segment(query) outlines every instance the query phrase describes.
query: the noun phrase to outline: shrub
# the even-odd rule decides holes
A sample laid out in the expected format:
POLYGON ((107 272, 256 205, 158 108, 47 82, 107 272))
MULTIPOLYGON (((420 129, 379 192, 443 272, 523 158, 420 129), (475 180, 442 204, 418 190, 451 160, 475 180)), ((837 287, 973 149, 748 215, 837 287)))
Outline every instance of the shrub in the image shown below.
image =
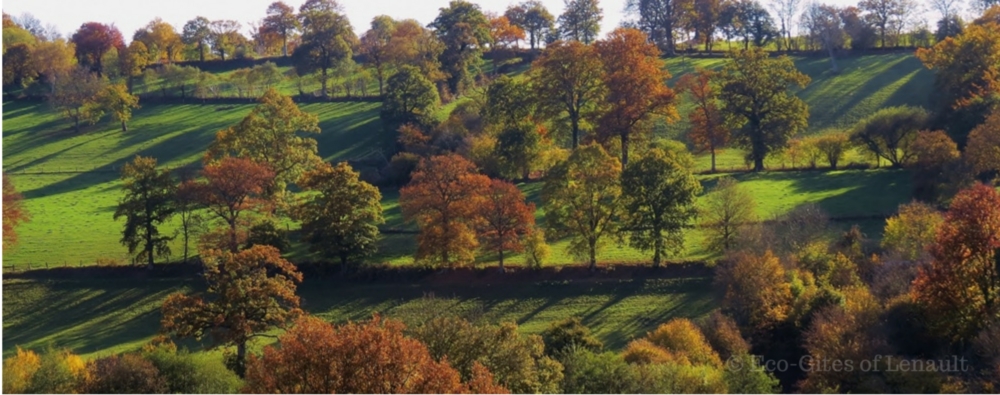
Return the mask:
POLYGON ((750 346, 743 338, 735 321, 718 310, 714 310, 707 318, 702 327, 702 331, 707 341, 723 360, 727 360, 734 355, 750 353, 750 346))
POLYGON ((287 237, 287 232, 280 229, 272 220, 266 220, 251 227, 245 248, 249 248, 255 245, 273 246, 281 252, 285 252, 291 247, 287 237))
POLYGON ((792 294, 791 286, 786 277, 785 271, 777 257, 768 251, 761 255, 738 253, 717 269, 715 281, 718 287, 723 293, 722 307, 724 312, 730 315, 738 324, 754 333, 765 331, 787 318, 791 310, 792 294))
POLYGON ((898 255, 904 259, 912 261, 927 256, 927 248, 933 244, 938 227, 943 223, 944 219, 943 215, 931 206, 915 201, 909 204, 900 205, 897 215, 887 219, 882 242, 882 247, 898 255))
POLYGON ((532 232, 525 236, 524 245, 524 253, 526 265, 530 268, 535 269, 541 269, 547 261, 551 254, 551 247, 546 243, 544 229, 536 226, 532 232))
POLYGON ((633 341, 628 344, 622 355, 625 361, 631 364, 661 364, 675 361, 676 357, 667 350, 652 343, 646 339, 639 339, 633 341))
POLYGON ((722 363, 719 357, 713 350, 698 327, 689 319, 678 318, 661 325, 647 336, 650 342, 688 360, 693 364, 703 364, 721 368, 722 363))
POLYGON ((832 169, 836 169, 838 164, 844 157, 851 146, 849 137, 846 133, 838 132, 824 134, 816 139, 814 143, 817 151, 824 157, 832 169))
POLYGON ((575 347, 579 347, 598 352, 603 348, 603 344, 597 339, 591 335, 590 329, 583 325, 578 317, 570 317, 563 320, 553 323, 541 334, 545 347, 546 353, 551 356, 559 355, 567 350, 575 347))
POLYGON ((166 381, 169 393, 234 393, 240 389, 241 381, 237 375, 217 361, 199 361, 191 354, 185 350, 178 351, 172 343, 168 343, 155 346, 149 346, 144 349, 143 356, 154 365, 166 381))
POLYGON ((738 364, 738 368, 728 368, 724 370, 723 375, 725 383, 729 393, 756 394, 774 394, 781 393, 781 389, 779 380, 757 363, 757 359, 753 356, 746 353, 740 353, 729 357, 738 364))
POLYGON ((88 364, 89 377, 84 388, 86 393, 147 393, 151 394, 167 392, 168 386, 164 378, 150 361, 137 354, 114 355, 98 359, 88 364))
POLYGON ((41 366, 41 358, 34 352, 30 350, 24 350, 17 346, 16 354, 3 360, 3 384, 2 382, 3 393, 25 393, 30 383, 32 378, 41 366))
POLYGON ((401 152, 392 157, 388 166, 382 170, 383 182, 389 186, 401 187, 409 183, 411 174, 415 170, 421 159, 419 155, 407 152, 401 152))

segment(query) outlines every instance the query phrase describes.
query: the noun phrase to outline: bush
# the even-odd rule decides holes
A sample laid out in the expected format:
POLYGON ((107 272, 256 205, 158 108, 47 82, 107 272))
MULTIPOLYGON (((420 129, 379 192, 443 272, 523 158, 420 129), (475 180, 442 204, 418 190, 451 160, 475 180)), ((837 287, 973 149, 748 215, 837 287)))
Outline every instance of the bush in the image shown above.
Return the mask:
POLYGON ((720 310, 715 310, 708 317, 702 326, 702 331, 707 341, 723 360, 727 360, 734 355, 750 353, 750 346, 742 336, 737 325, 733 319, 723 314, 720 310))
POLYGON ((551 248, 546 242, 543 228, 536 227, 532 232, 525 236, 524 245, 524 254, 527 267, 534 269, 541 269, 551 255, 551 248))
POLYGON ((624 351, 622 355, 625 361, 631 364, 638 364, 642 365, 649 364, 661 364, 675 361, 676 357, 663 348, 656 345, 645 339, 639 339, 629 343, 624 351))
POLYGON ((698 327, 689 319, 678 318, 661 325, 647 336, 650 342, 671 352, 690 361, 690 363, 700 365, 708 365, 721 368, 722 363, 720 358, 713 350, 698 327))
POLYGON ((851 147, 849 137, 846 133, 838 132, 824 134, 816 139, 814 143, 817 151, 822 154, 832 169, 836 169, 838 164, 844 157, 846 153, 851 147))
POLYGON ((143 357, 151 362, 165 379, 169 393, 236 393, 241 385, 241 381, 237 375, 217 361, 198 361, 186 350, 177 351, 171 342, 163 345, 148 347, 144 349, 143 357))
POLYGON ((758 394, 774 394, 781 393, 781 388, 779 384, 779 380, 772 374, 767 372, 763 367, 758 364, 754 356, 744 353, 740 353, 730 357, 734 361, 738 361, 724 371, 724 380, 728 389, 729 393, 758 394))
POLYGON ((258 245, 270 246, 275 247, 278 251, 283 252, 287 251, 290 247, 286 231, 282 230, 272 221, 267 220, 251 227, 245 248, 249 248, 258 245))
POLYGON ((133 354, 114 355, 92 361, 88 366, 89 377, 84 388, 86 393, 146 393, 151 394, 167 392, 168 388, 167 382, 154 365, 148 360, 139 355, 133 354))
POLYGON ((545 346, 546 353, 551 356, 557 356, 569 349, 579 347, 598 352, 603 348, 603 343, 591 335, 590 329, 583 325, 578 317, 571 317, 560 321, 552 323, 541 335, 545 346))
POLYGON ((419 155, 407 152, 401 152, 392 157, 388 166, 382 170, 382 177, 383 183, 387 186, 401 187, 409 183, 411 174, 415 170, 421 159, 419 155))
POLYGON ((3 360, 3 381, 2 385, 3 393, 26 393, 32 378, 41 366, 41 358, 34 352, 30 350, 24 350, 17 346, 16 354, 3 360))
POLYGON ((563 393, 572 394, 588 394, 601 393, 605 394, 624 393, 640 393, 637 370, 620 356, 610 352, 598 354, 583 348, 572 348, 564 355, 562 362, 565 368, 562 386, 563 393))

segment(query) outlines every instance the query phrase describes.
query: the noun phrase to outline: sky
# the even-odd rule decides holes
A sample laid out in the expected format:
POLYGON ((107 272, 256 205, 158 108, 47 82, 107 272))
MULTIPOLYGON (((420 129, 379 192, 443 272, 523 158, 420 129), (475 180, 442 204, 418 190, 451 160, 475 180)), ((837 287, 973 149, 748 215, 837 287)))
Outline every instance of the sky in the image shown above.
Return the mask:
MULTIPOLYGON (((249 24, 263 19, 267 6, 275 0, 170 0, 166 1, 136 0, 7 0, 3 2, 3 11, 14 16, 30 13, 40 20, 43 26, 54 25, 64 37, 68 37, 83 23, 93 21, 104 23, 113 23, 121 30, 126 41, 130 41, 134 32, 156 17, 160 17, 180 31, 185 22, 197 16, 203 16, 211 20, 222 19, 234 19, 243 25, 244 33, 248 33, 249 24)), ((436 17, 440 8, 447 6, 449 0, 339 0, 359 35, 368 29, 370 22, 374 16, 385 14, 397 19, 413 18, 426 25, 436 17)), ((626 0, 604 0, 599 2, 604 14, 602 22, 602 36, 620 25, 626 18, 624 11, 626 0)), ((471 0, 487 11, 501 13, 510 5, 521 0, 471 0)), ((541 0, 553 15, 557 16, 562 13, 564 6, 563 0, 541 0)), ((826 0, 822 2, 843 6, 855 4, 857 0, 826 0)), ((297 9, 306 0, 284 0, 297 9)), ((917 0, 923 4, 927 0, 917 0)))

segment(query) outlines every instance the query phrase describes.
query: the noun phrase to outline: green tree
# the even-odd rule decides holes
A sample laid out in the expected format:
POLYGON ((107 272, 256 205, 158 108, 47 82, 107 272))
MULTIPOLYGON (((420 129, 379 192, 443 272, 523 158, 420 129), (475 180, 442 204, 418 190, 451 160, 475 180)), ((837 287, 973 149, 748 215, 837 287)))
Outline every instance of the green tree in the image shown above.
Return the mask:
POLYGON ((448 75, 447 82, 451 93, 458 95, 472 82, 472 78, 479 73, 482 62, 482 48, 493 42, 490 32, 490 23, 478 5, 462 0, 452 0, 447 7, 441 8, 438 17, 428 26, 434 29, 438 37, 446 46, 439 59, 448 75))
POLYGON ((381 118, 388 125, 398 125, 413 122, 419 123, 429 117, 439 103, 438 93, 433 83, 423 76, 419 69, 411 66, 404 66, 398 72, 388 79, 384 99, 382 103, 381 118))
POLYGON ((189 45, 193 45, 197 48, 199 55, 199 60, 204 63, 205 59, 206 46, 208 47, 210 38, 212 33, 209 27, 211 23, 207 18, 199 16, 189 21, 183 26, 181 39, 183 43, 189 45))
POLYGON ((791 59, 785 56, 773 59, 763 50, 758 48, 749 50, 737 50, 718 76, 720 89, 719 97, 723 104, 723 112, 729 126, 735 129, 733 136, 736 143, 749 151, 748 158, 754 161, 754 171, 764 171, 764 159, 772 153, 784 147, 791 136, 806 128, 808 121, 808 107, 802 100, 788 92, 792 86, 805 87, 811 79, 797 70, 791 59))
POLYGON ((566 40, 578 41, 588 44, 592 43, 596 38, 600 30, 600 23, 603 18, 602 14, 602 10, 598 5, 598 0, 565 0, 565 12, 558 17, 559 31, 559 36, 566 40))
POLYGON ((536 126, 530 123, 522 123, 513 127, 505 129, 497 135, 496 155, 501 159, 500 168, 503 175, 511 179, 519 177, 525 180, 529 179, 531 169, 535 167, 541 154, 541 137, 536 126))
POLYGON ((390 44, 396 29, 396 21, 390 17, 385 15, 376 16, 372 21, 370 30, 364 33, 360 39, 360 53, 366 57, 366 62, 374 69, 379 85, 379 95, 384 94, 384 84, 388 73, 391 59, 390 44))
POLYGON ((351 60, 353 55, 352 48, 358 41, 346 16, 339 12, 339 6, 331 0, 309 0, 300 7, 300 16, 303 32, 300 45, 293 51, 294 66, 300 76, 320 71, 319 79, 322 86, 322 94, 324 98, 328 97, 328 83, 330 79, 330 72, 340 67, 343 62, 351 60))
POLYGON ((170 254, 169 242, 173 238, 160 234, 159 227, 172 217, 176 210, 174 203, 176 184, 168 169, 156 170, 157 159, 137 156, 134 160, 124 166, 122 173, 125 195, 120 201, 113 218, 125 217, 125 225, 122 235, 121 243, 127 247, 130 254, 146 257, 148 268, 153 269, 154 257, 164 257, 170 254))
POLYGON ((550 324, 548 328, 541 334, 548 355, 556 357, 567 351, 578 348, 587 349, 596 352, 600 352, 603 347, 603 343, 592 335, 590 329, 584 325, 578 317, 569 317, 567 318, 550 324))
POLYGON ((115 119, 121 123, 122 132, 127 132, 127 123, 131 118, 133 109, 139 108, 138 97, 130 94, 127 87, 122 84, 115 84, 105 87, 99 95, 98 101, 102 107, 112 114, 115 119))
POLYGON ((267 7, 267 15, 263 22, 262 27, 277 33, 282 37, 282 56, 288 56, 288 40, 290 36, 294 35, 300 24, 294 13, 294 9, 290 6, 282 1, 275 1, 267 7))
POLYGON ((80 133, 80 122, 95 124, 104 114, 103 109, 98 100, 98 95, 104 87, 105 80, 91 73, 84 68, 76 68, 67 77, 56 80, 55 90, 50 96, 50 102, 65 117, 73 122, 75 132, 80 133))
POLYGON ((518 126, 534 113, 534 102, 531 97, 530 87, 526 83, 517 81, 505 75, 501 75, 490 84, 486 91, 486 103, 483 109, 483 119, 487 125, 502 130, 518 126))
POLYGON ((246 158, 269 166, 275 174, 276 184, 276 192, 283 192, 287 184, 294 183, 307 170, 322 162, 317 153, 317 142, 314 138, 301 136, 300 133, 320 133, 317 116, 303 111, 287 96, 282 95, 272 88, 261 97, 258 104, 238 125, 219 131, 214 142, 210 145, 207 156, 213 159, 219 159, 229 156, 246 158))
POLYGON ((617 216, 620 210, 622 190, 619 181, 621 165, 618 159, 611 156, 599 145, 591 144, 574 151, 567 160, 558 164, 550 170, 542 190, 542 196, 545 206, 545 217, 547 227, 557 234, 568 234, 571 238, 570 249, 575 255, 589 258, 590 270, 596 270, 597 256, 608 236, 616 233, 619 226, 617 216))
POLYGON ((574 149, 578 147, 582 128, 581 123, 597 117, 601 112, 601 104, 607 92, 607 88, 604 82, 604 67, 594 48, 576 41, 570 42, 557 42, 547 46, 546 50, 532 65, 529 77, 534 88, 540 112, 545 118, 567 118, 572 136, 572 145, 574 149))
POLYGON ((706 240, 709 250, 721 252, 727 251, 734 246, 739 229, 755 219, 755 203, 752 195, 732 178, 727 177, 719 179, 715 187, 711 189, 706 197, 703 211, 701 215, 706 229, 706 240))
POLYGON ((912 159, 913 153, 909 148, 910 144, 916 139, 917 132, 927 126, 928 116, 927 111, 919 107, 902 106, 900 107, 890 107, 881 109, 858 123, 851 134, 851 138, 856 144, 865 148, 878 158, 883 158, 891 163, 893 167, 900 168, 912 159))
POLYGON ((144 43, 137 40, 133 40, 128 47, 119 53, 118 64, 119 73, 126 78, 126 82, 128 89, 128 93, 132 93, 135 77, 141 76, 149 62, 149 55, 148 50, 144 43))
POLYGON ((677 154, 659 149, 652 149, 639 159, 626 166, 621 176, 622 191, 624 211, 627 213, 622 230, 628 235, 630 245, 645 251, 653 250, 653 267, 659 267, 662 257, 666 255, 676 254, 682 251, 684 242, 683 229, 690 227, 689 222, 698 213, 693 204, 702 187, 688 169, 676 158, 677 154))
POLYGON ((536 0, 529 0, 515 6, 511 6, 506 10, 505 15, 511 23, 523 29, 528 35, 530 48, 534 50, 538 45, 542 43, 543 39, 550 31, 554 29, 554 17, 540 1, 536 0))
POLYGON ((344 161, 335 166, 325 164, 304 174, 298 184, 305 190, 318 192, 302 203, 296 210, 295 217, 301 222, 305 240, 310 243, 310 249, 327 257, 336 257, 340 259, 342 267, 346 268, 349 259, 361 259, 373 255, 377 250, 380 237, 378 226, 385 222, 382 215, 381 194, 377 188, 359 179, 359 173, 355 171, 344 161))

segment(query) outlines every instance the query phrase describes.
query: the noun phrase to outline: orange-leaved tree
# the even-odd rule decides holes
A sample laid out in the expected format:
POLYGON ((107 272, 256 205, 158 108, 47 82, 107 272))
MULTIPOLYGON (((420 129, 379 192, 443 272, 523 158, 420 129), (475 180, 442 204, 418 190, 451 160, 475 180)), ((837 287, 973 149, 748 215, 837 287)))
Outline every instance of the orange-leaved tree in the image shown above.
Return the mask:
POLYGON ((660 115, 671 121, 677 118, 674 91, 666 85, 666 81, 671 77, 659 56, 660 52, 656 45, 648 40, 647 36, 640 30, 629 28, 619 28, 610 33, 607 38, 594 44, 598 55, 605 68, 604 80, 608 90, 607 101, 609 106, 599 119, 599 138, 606 143, 611 137, 619 137, 621 145, 621 164, 627 167, 630 137, 634 136, 641 130, 636 125, 654 115, 660 115))
POLYGON ((207 296, 190 296, 179 293, 171 294, 162 306, 161 330, 171 336, 201 338, 208 336, 212 339, 211 347, 236 345, 237 351, 231 367, 242 376, 245 368, 247 346, 250 341, 275 327, 283 327, 301 313, 299 297, 295 294, 297 286, 303 279, 293 263, 282 258, 279 251, 271 246, 256 245, 239 253, 221 252, 213 249, 205 254, 204 276, 208 284, 207 296))
POLYGON ((478 224, 479 236, 487 248, 498 253, 500 271, 504 271, 504 251, 510 251, 518 252, 523 251, 522 238, 533 230, 535 221, 534 217, 535 207, 533 203, 526 203, 523 193, 513 184, 501 180, 493 179, 483 194, 485 198, 478 208, 478 215, 481 219, 478 224))
POLYGON ((695 107, 688 115, 691 127, 688 137, 699 152, 709 152, 711 156, 711 171, 716 172, 716 155, 728 143, 730 136, 730 130, 724 125, 725 120, 719 108, 717 93, 713 83, 716 72, 696 67, 695 73, 686 74, 677 82, 677 90, 688 93, 695 107))
POLYGON ((978 184, 960 192, 954 199, 938 231, 935 244, 930 249, 933 259, 929 265, 923 268, 914 283, 912 290, 914 297, 930 314, 932 328, 954 340, 969 339, 992 320, 1000 319, 1000 194, 993 188, 982 184, 978 184))
POLYGON ((483 200, 482 191, 486 189, 490 182, 488 177, 478 174, 474 164, 456 154, 438 156, 422 161, 412 175, 410 184, 400 190, 399 204, 407 221, 415 221, 420 229, 416 258, 451 267, 457 265, 471 263, 475 257, 475 251, 478 246, 474 230, 478 218, 477 211, 483 200))
POLYGON ((263 202, 259 198, 274 181, 274 172, 266 165, 257 163, 247 159, 232 157, 227 157, 220 162, 206 165, 202 173, 207 182, 189 181, 181 185, 181 191, 193 194, 208 210, 213 215, 225 221, 228 227, 228 240, 225 247, 234 253, 239 249, 240 241, 238 225, 241 224, 241 216, 245 211, 260 208, 263 202))
POLYGON ((17 242, 17 236, 15 228, 29 219, 28 214, 24 207, 22 194, 18 193, 13 183, 5 172, 2 176, 2 230, 4 247, 9 247, 17 242))
POLYGON ((994 110, 987 118, 985 122, 973 129, 970 133, 964 154, 967 162, 972 166, 974 171, 981 174, 983 173, 994 172, 1000 173, 1000 110, 994 110))
POLYGON ((479 364, 468 385, 462 385, 459 373, 444 360, 435 362, 424 343, 404 335, 404 325, 398 321, 382 319, 376 314, 371 321, 360 323, 349 323, 335 327, 318 318, 305 316, 298 319, 295 326, 279 338, 280 347, 266 346, 259 358, 251 355, 247 368, 245 391, 253 393, 506 393, 505 389, 496 385, 491 374, 479 364))
POLYGON ((747 252, 738 252, 717 269, 715 281, 717 285, 723 292, 722 309, 748 332, 759 334, 767 332, 777 324, 786 319, 791 311, 793 295, 783 267, 777 256, 768 250, 762 256, 747 252))

